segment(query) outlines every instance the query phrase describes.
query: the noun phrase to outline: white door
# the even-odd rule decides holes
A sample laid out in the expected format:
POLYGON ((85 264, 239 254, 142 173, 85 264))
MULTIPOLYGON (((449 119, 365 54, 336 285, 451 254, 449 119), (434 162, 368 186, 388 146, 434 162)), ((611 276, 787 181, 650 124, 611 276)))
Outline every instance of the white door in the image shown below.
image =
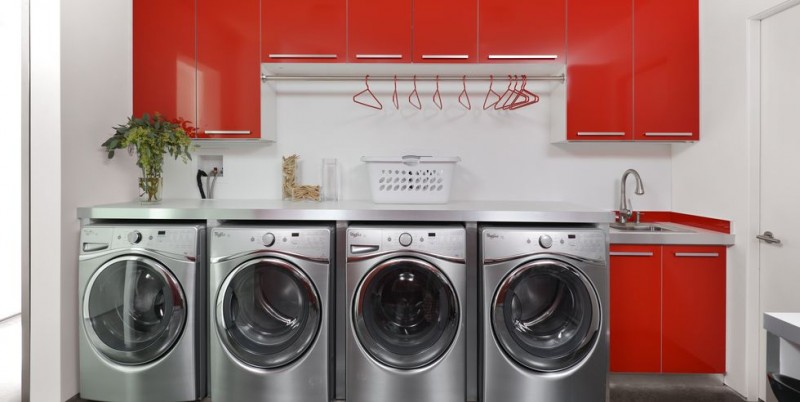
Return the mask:
MULTIPOLYGON (((795 6, 762 20, 761 27, 761 168, 760 178, 761 188, 760 234, 770 231, 781 243, 760 242, 760 278, 761 312, 800 312, 800 6, 795 6)), ((759 373, 765 373, 764 338, 767 334, 761 329, 762 347, 759 373)), ((766 377, 761 374, 759 397, 765 400, 766 388, 766 377)))

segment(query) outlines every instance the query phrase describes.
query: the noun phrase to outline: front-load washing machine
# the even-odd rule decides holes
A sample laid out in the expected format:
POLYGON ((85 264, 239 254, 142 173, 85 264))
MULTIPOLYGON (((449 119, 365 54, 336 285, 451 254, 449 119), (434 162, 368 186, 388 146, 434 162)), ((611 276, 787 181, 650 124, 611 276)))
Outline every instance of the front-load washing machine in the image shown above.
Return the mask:
POLYGON ((236 401, 307 402, 326 402, 331 399, 330 374, 333 361, 329 321, 332 279, 331 268, 332 244, 332 227, 236 226, 220 226, 210 230, 210 394, 214 402, 236 401))
POLYGON ((481 276, 480 303, 482 331, 481 356, 482 377, 481 400, 485 402, 539 401, 556 402, 593 402, 606 400, 609 363, 608 340, 608 326, 609 274, 607 262, 608 248, 606 231, 594 228, 518 228, 484 227, 480 230, 481 247, 481 276))
POLYGON ((79 344, 80 396, 84 399, 102 401, 186 401, 202 399, 206 394, 206 239, 204 226, 161 224, 88 224, 81 228, 79 259, 79 344))
POLYGON ((466 352, 464 314, 466 300, 465 229, 459 226, 393 227, 351 226, 347 231, 346 297, 347 301, 346 370, 346 398, 348 402, 464 402, 466 398, 466 352))

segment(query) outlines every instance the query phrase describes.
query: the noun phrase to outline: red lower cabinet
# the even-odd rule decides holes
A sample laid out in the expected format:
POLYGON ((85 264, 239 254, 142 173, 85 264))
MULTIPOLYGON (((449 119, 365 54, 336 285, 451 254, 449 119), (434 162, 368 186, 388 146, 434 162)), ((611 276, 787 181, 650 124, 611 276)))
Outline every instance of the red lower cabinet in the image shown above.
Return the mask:
POLYGON ((725 246, 612 245, 610 249, 610 368, 612 372, 667 373, 725 373, 726 268, 725 246))
POLYGON ((726 265, 725 248, 720 246, 665 246, 663 260, 663 371, 671 373, 723 373, 725 369, 726 265))
POLYGON ((610 273, 611 293, 610 338, 611 370, 615 372, 660 372, 661 368, 661 246, 643 245, 612 245, 610 252, 611 269, 610 273))

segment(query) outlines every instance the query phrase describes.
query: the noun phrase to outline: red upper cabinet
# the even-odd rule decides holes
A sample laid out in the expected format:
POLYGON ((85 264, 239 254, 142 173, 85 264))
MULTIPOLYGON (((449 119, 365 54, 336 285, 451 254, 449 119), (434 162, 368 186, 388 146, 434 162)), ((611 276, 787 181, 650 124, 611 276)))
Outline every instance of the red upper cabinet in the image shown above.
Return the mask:
POLYGON ((365 0, 348 0, 347 6, 348 14, 347 30, 348 44, 348 62, 389 62, 406 63, 411 62, 412 18, 412 0, 381 1, 365 0))
POLYGON ((665 246, 663 260, 663 371, 670 373, 725 373, 726 268, 725 248, 720 246, 665 246))
POLYGON ((262 26, 262 62, 344 62, 346 43, 346 0, 261 0, 262 26))
POLYGON ((413 4, 413 62, 465 63, 477 61, 477 1, 450 0, 415 0, 413 4))
POLYGON ((480 0, 479 5, 479 63, 496 62, 522 62, 546 60, 564 61, 566 40, 566 0, 480 0))
POLYGON ((147 113, 152 114, 157 112, 169 119, 182 118, 196 123, 195 105, 195 5, 194 0, 138 0, 133 3, 133 113, 137 116, 147 113))
POLYGON ((634 0, 634 90, 635 140, 699 141, 699 57, 698 0, 677 0, 673 1, 651 0, 634 0))
POLYGON ((259 0, 242 0, 232 3, 219 0, 197 0, 197 90, 198 136, 209 138, 260 138, 260 89, 259 20, 259 0))
POLYGON ((633 13, 631 0, 569 0, 567 32, 567 140, 633 140, 633 13))
POLYGON ((611 245, 610 252, 610 369, 615 372, 661 372, 661 246, 653 245, 611 245))

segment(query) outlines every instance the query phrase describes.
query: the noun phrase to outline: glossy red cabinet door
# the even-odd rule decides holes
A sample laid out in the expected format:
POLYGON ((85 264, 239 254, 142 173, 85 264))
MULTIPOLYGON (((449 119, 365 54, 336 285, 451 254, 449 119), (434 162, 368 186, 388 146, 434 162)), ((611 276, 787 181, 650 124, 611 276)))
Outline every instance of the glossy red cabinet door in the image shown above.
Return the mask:
POLYGON ((348 12, 347 32, 348 42, 348 62, 377 62, 386 63, 390 62, 407 63, 411 61, 412 4, 411 0, 376 1, 372 0, 348 0, 347 6, 348 12))
POLYGON ((653 245, 612 245, 610 249, 610 369, 615 372, 661 372, 661 246, 653 245))
POLYGON ((527 62, 555 60, 563 62, 566 44, 566 0, 480 0, 479 5, 479 62, 527 62))
POLYGON ((413 62, 455 63, 476 62, 477 58, 477 4, 475 0, 470 1, 454 0, 414 0, 413 7, 413 62))
POLYGON ((194 0, 135 0, 133 5, 133 112, 137 117, 145 113, 153 114, 157 112, 169 119, 181 118, 195 122, 195 5, 194 0))
POLYGON ((568 0, 567 53, 567 140, 633 140, 633 36, 633 13, 631 0, 568 0))
POLYGON ((672 1, 650 0, 634 0, 634 92, 635 140, 699 141, 699 65, 698 0, 678 0, 672 1))
POLYGON ((259 0, 242 0, 232 3, 220 0, 197 0, 197 67, 198 133, 199 137, 222 138, 260 138, 260 86, 259 27, 259 0))
POLYGON ((346 0, 261 0, 262 22, 262 61, 267 63, 280 62, 344 62, 346 43, 346 0))
POLYGON ((663 261, 663 371, 670 373, 725 373, 726 272, 726 261, 725 248, 721 246, 665 246, 663 261))

